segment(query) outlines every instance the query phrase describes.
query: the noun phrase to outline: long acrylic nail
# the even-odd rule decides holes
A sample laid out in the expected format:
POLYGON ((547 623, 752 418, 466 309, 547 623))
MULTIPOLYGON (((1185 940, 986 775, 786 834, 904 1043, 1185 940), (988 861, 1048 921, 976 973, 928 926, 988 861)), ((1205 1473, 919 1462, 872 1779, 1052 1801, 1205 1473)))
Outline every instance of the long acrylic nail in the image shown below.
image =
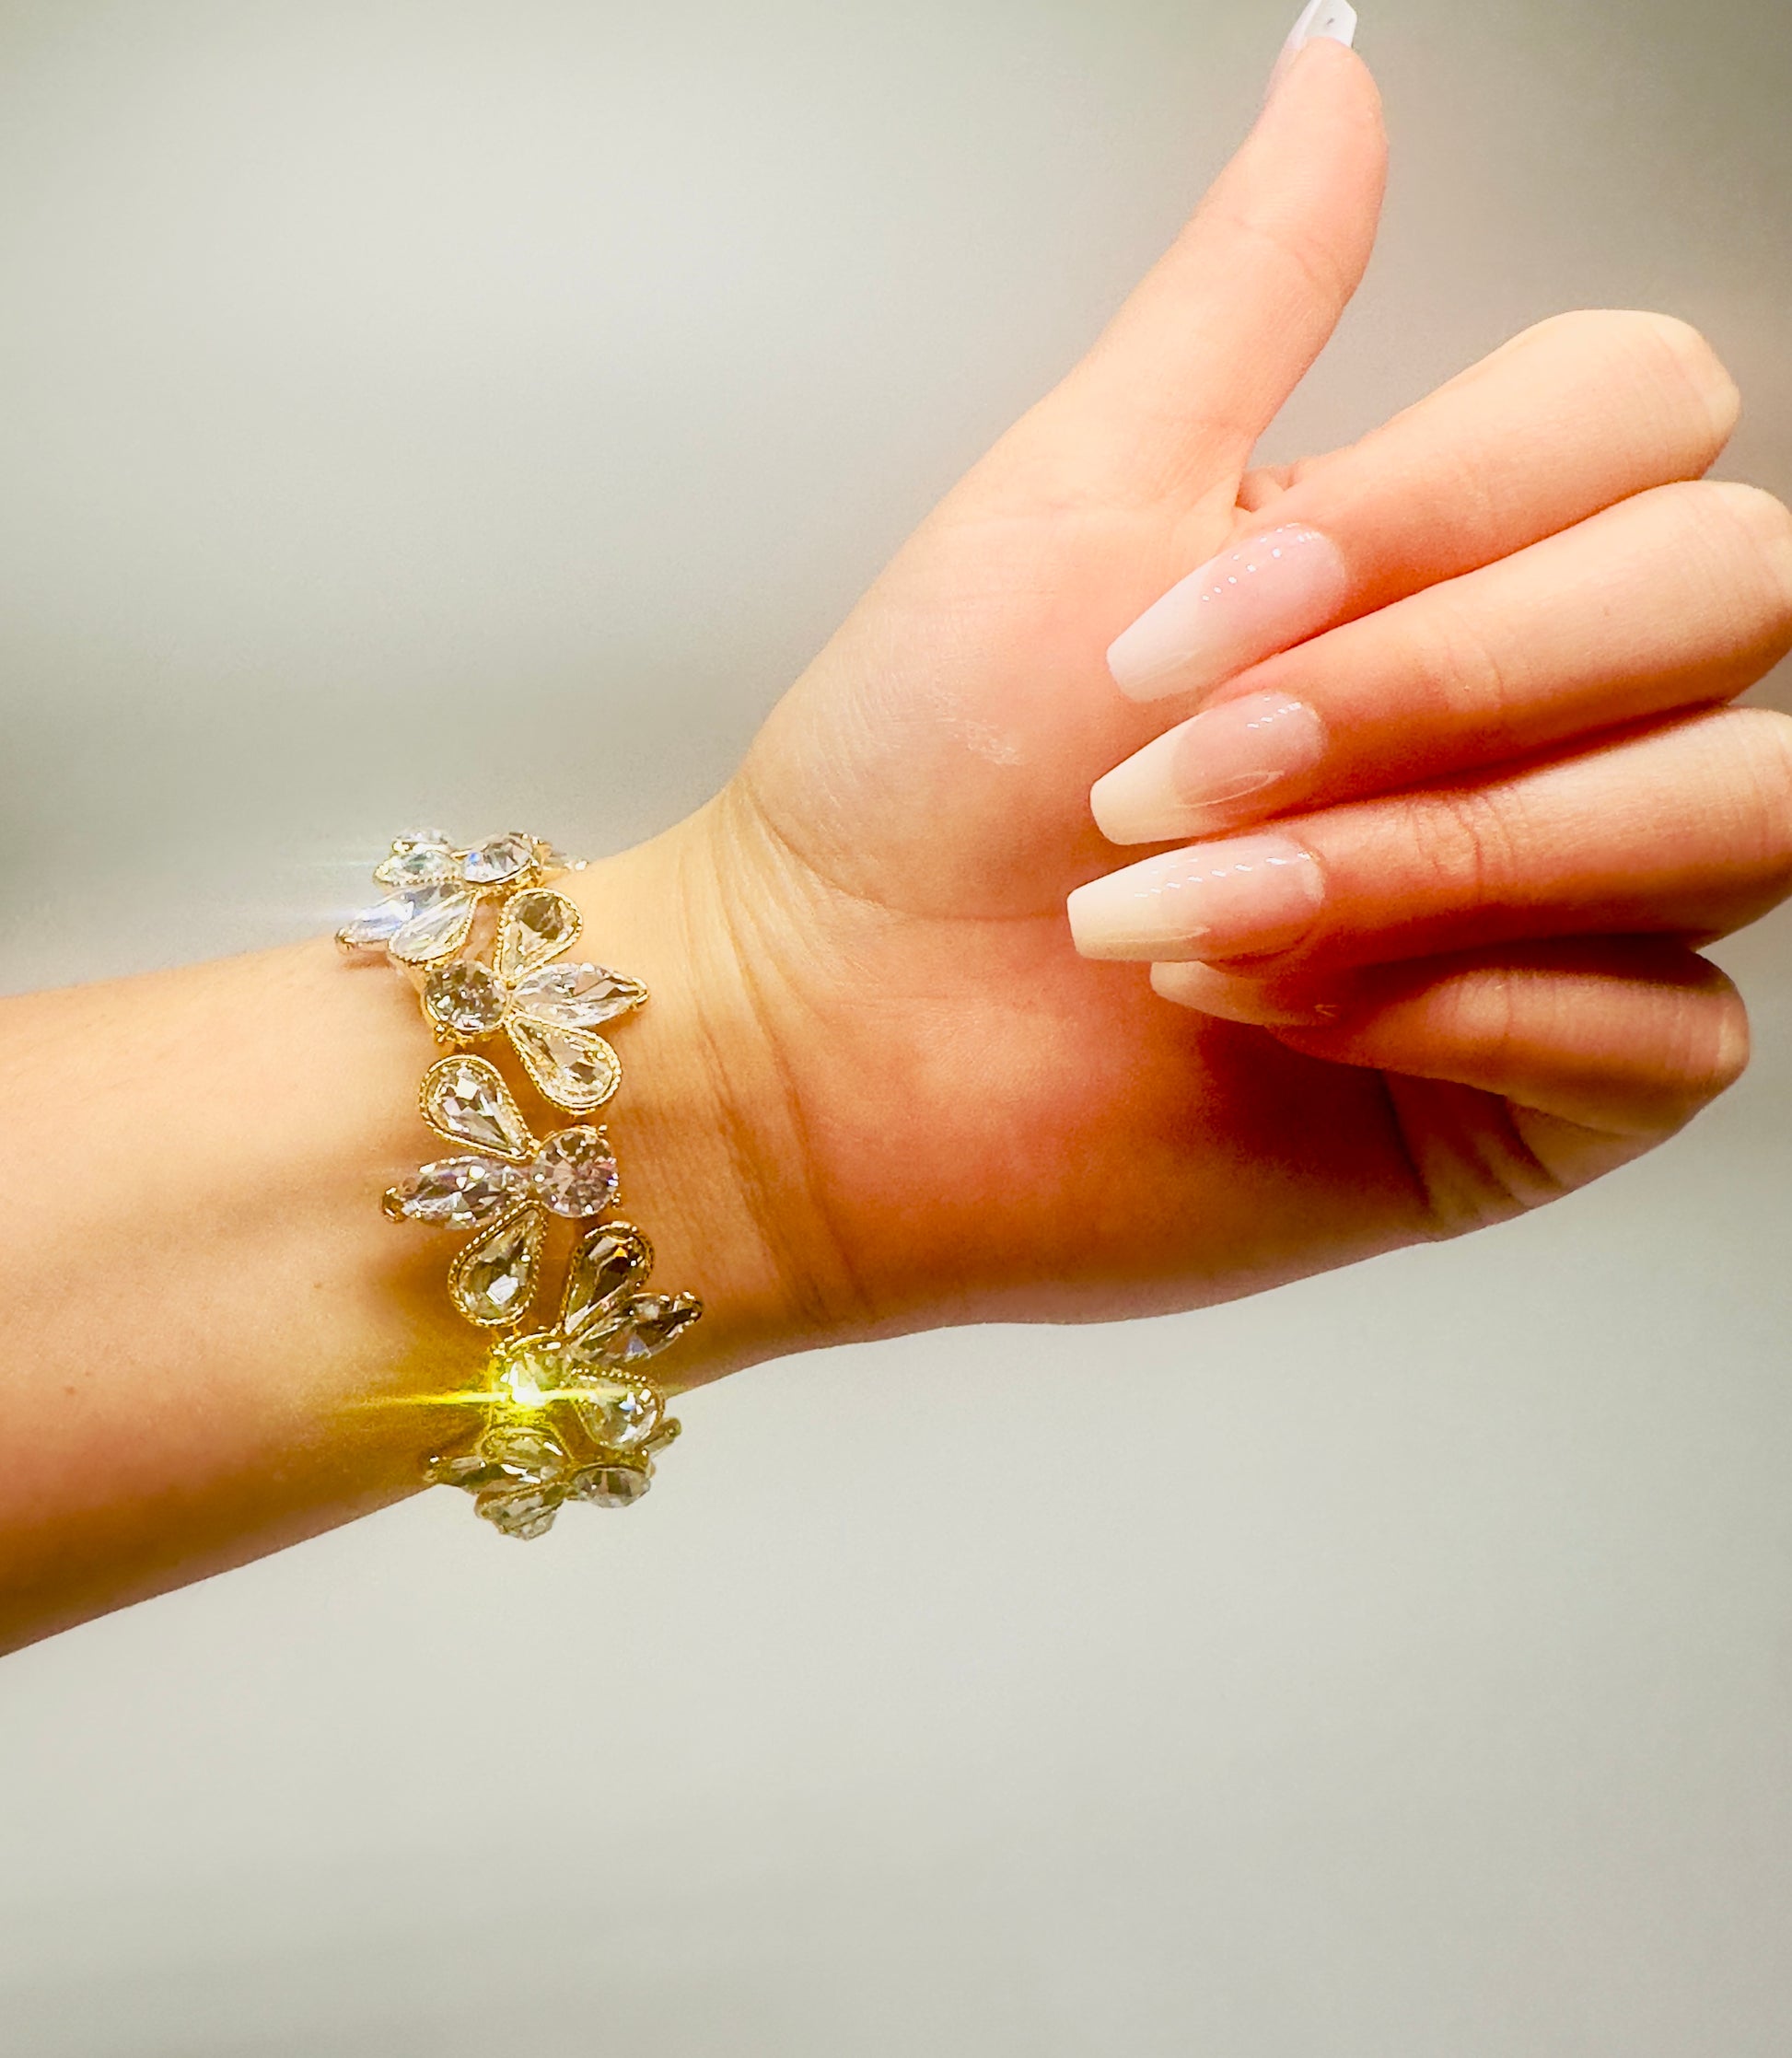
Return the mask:
POLYGON ((1158 738, 1096 783, 1089 796, 1095 819, 1103 834, 1115 843, 1140 843, 1196 835, 1275 808, 1300 796, 1325 756, 1328 739, 1322 720, 1310 707, 1280 694, 1253 694, 1221 703, 1158 738))
POLYGON ((1309 42, 1320 40, 1332 40, 1349 47, 1353 45, 1358 23, 1356 10, 1345 0, 1309 0, 1297 21, 1285 47, 1285 57, 1296 54, 1309 42))
POLYGON ((1327 628, 1337 618, 1350 589, 1347 571, 1338 547, 1320 532, 1303 526, 1286 524, 1214 559, 1182 579, 1117 639, 1107 653, 1110 670, 1121 692, 1138 701, 1203 692, 1327 628))
POLYGON ((1346 1011, 1342 1000, 1294 1003, 1274 995, 1263 983, 1198 961, 1154 964, 1150 977, 1153 989, 1166 1001, 1214 1017, 1252 1026, 1316 1028, 1334 1026, 1346 1011))
POLYGON ((1074 943, 1080 953, 1093 959, 1137 960, 1224 959, 1268 954, 1297 944, 1313 924, 1324 900, 1324 883, 1313 854, 1284 836, 1257 836, 1226 840, 1147 860, 1074 890, 1067 901, 1074 943))

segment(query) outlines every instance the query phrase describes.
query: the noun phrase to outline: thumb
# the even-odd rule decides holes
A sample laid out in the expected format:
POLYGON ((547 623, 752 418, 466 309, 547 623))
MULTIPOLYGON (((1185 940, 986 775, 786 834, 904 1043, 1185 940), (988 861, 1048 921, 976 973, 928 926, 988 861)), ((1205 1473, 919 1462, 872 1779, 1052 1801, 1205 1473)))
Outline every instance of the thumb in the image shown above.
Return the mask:
MULTIPOLYGON (((1081 494, 1121 504, 1196 502, 1220 483, 1236 484, 1257 441, 1326 343, 1360 281, 1373 247, 1385 182, 1386 147, 1379 96, 1366 64, 1329 34, 1286 52, 1258 124, 1171 249, 1138 287, 1087 358, 1030 418, 1022 432, 1053 471, 1073 471, 1081 494)), ((1319 13, 1355 18, 1332 1, 1319 13)))

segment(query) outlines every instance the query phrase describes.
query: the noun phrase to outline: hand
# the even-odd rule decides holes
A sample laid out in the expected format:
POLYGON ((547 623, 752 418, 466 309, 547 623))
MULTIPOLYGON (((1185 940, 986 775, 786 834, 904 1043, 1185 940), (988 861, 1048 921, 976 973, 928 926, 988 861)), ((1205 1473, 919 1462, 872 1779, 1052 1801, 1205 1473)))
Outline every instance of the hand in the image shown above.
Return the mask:
POLYGON ((1101 1318, 1204 1303, 1497 1219, 1559 1195, 1663 1140, 1741 1071, 1747 1039, 1740 1000, 1694 947, 1763 914, 1792 882, 1792 722, 1726 706, 1792 644, 1792 516, 1760 493, 1699 482, 1733 426, 1736 392, 1707 346, 1680 323, 1644 315, 1577 315, 1537 329, 1351 449, 1277 475, 1248 471, 1252 445, 1329 336, 1370 253, 1385 164, 1374 88, 1358 59, 1325 41, 1303 52, 1204 208, 1079 369, 1012 432, 928 521, 772 718, 728 791, 663 845, 707 912, 696 923, 751 996, 760 1090, 727 1117, 793 1304, 823 1337, 945 1320, 1101 1318), (1089 812, 1124 843, 1220 836, 1122 871, 1089 812), (1119 643, 1111 678, 1103 651, 1151 603, 1216 553, 1222 559, 1119 643))

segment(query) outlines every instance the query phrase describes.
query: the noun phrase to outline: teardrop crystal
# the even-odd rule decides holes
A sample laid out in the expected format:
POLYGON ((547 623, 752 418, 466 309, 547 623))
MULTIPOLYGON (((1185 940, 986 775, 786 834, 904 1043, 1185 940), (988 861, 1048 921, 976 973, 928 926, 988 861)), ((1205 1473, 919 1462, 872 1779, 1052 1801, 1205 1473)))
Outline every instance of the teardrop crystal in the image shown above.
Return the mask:
POLYGON ((455 868, 453 854, 444 847, 421 845, 387 858, 375 869, 374 878, 378 882, 397 887, 415 887, 444 882, 451 878, 455 868))
POLYGON ((609 1100, 621 1082, 621 1065, 613 1050, 601 1037, 583 1029, 559 1029, 531 1020, 514 1010, 505 1025, 513 1045, 537 1087, 548 1100, 567 1112, 589 1112, 609 1100))
POLYGON ((580 931, 580 914, 575 903, 564 895, 543 889, 533 889, 516 894, 505 907, 499 929, 496 966, 499 977, 509 986, 572 945, 580 931))
POLYGON ((703 1305, 695 1296, 682 1294, 675 1296, 640 1295, 583 1328, 569 1347, 568 1357, 576 1370, 587 1372, 607 1369, 630 1371, 662 1352, 703 1315, 703 1305))
POLYGON ((393 937, 390 947, 393 958, 405 964, 422 965, 455 955, 468 938, 477 904, 476 898, 454 884, 424 887, 415 892, 413 915, 393 937))
POLYGON ((501 1076, 491 1063, 472 1055, 440 1059, 424 1076, 422 1110, 430 1125, 449 1141, 480 1149, 519 1163, 534 1157, 538 1145, 501 1076))
POLYGON ((529 836, 515 832, 484 841, 469 851, 462 862, 461 872, 468 884, 484 889, 518 881, 535 867, 536 858, 535 843, 529 836))
POLYGON ((658 1426, 665 1409, 661 1399, 651 1388, 620 1380, 580 1379, 580 1393, 573 1407, 580 1423, 596 1444, 607 1449, 623 1449, 645 1444, 658 1426))
POLYGON ((559 1324, 565 1335, 573 1336, 616 1298, 646 1283, 655 1260, 649 1240, 631 1224, 614 1221, 591 1229, 578 1243, 569 1264, 559 1324))
POLYGON ((575 1475, 566 1490, 570 1496, 595 1506, 614 1508, 632 1506, 649 1491, 652 1467, 647 1461, 637 1465, 613 1462, 588 1467, 575 1475))
POLYGON ((393 937, 410 923, 417 912, 415 893, 403 891, 395 893, 355 918, 337 932, 337 942, 345 950, 378 949, 388 946, 393 937))
POLYGON ((642 983, 595 965, 576 963, 550 966, 531 973, 516 982, 512 1004, 523 1016, 553 1027, 591 1029, 643 1006, 648 996, 642 983))
POLYGON ((475 1512, 505 1535, 524 1541, 531 1541, 550 1531, 565 1496, 565 1490, 555 1486, 492 1490, 481 1493, 475 1498, 475 1512))
POLYGON ((468 1320, 481 1326, 498 1326, 517 1321, 524 1315, 533 1296, 546 1225, 544 1212, 531 1203, 503 1218, 460 1250, 449 1275, 449 1292, 457 1307, 468 1320))
POLYGON ((471 1156, 448 1158, 424 1166, 413 1179, 388 1192, 385 1210, 392 1218, 458 1227, 474 1226, 527 1196, 526 1174, 517 1166, 471 1156))

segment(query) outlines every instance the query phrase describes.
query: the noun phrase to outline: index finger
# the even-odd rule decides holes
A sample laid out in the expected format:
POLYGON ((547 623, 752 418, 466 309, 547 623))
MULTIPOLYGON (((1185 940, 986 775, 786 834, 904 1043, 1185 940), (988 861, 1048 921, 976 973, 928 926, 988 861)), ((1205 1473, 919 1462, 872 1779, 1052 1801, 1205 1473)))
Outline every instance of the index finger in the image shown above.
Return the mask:
POLYGON ((1740 406, 1736 387, 1704 337, 1672 317, 1600 311, 1559 318, 1532 329, 1351 448, 1307 466, 1267 514, 1256 512, 1238 542, 1181 580, 1110 647, 1109 667, 1123 692, 1138 701, 1201 694, 1260 661, 1438 583, 1480 569, 1647 489, 1702 476, 1728 443, 1740 406))

